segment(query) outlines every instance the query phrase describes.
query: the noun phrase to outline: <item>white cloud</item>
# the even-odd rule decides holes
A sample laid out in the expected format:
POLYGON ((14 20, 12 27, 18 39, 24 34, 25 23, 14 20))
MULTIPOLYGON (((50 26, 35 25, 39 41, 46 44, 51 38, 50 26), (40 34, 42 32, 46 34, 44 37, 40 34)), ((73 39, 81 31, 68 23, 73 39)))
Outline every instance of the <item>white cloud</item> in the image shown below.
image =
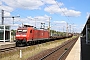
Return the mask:
POLYGON ((8 17, 12 15, 8 12, 4 11, 4 17, 8 17))
POLYGON ((45 3, 50 4, 56 4, 55 0, 43 0, 45 3))
POLYGON ((44 3, 53 5, 57 5, 57 2, 59 6, 63 6, 64 4, 60 2, 60 3, 54 0, 43 0, 44 3))
POLYGON ((81 13, 82 12, 73 10, 69 10, 66 8, 59 8, 59 6, 57 5, 52 5, 50 6, 45 8, 44 10, 52 14, 56 13, 57 14, 61 14, 63 16, 68 16, 77 17, 81 15, 81 13))
POLYGON ((8 6, 1 5, 0 8, 2 10, 4 10, 8 12, 12 12, 13 10, 13 8, 8 6))
POLYGON ((12 12, 15 8, 29 9, 29 10, 34 10, 34 9, 41 9, 41 6, 43 6, 44 4, 51 4, 48 7, 45 7, 44 11, 46 11, 52 14, 56 13, 56 14, 61 14, 62 16, 73 16, 73 17, 77 17, 81 15, 81 12, 80 11, 70 10, 66 8, 62 8, 60 9, 60 7, 62 7, 65 4, 58 2, 54 0, 43 0, 43 2, 41 0, 2 0, 1 5, 3 1, 5 3, 5 5, 4 4, 0 7, 1 9, 8 10, 8 11, 12 12), (57 3, 59 4, 57 5, 57 3), (5 6, 5 5, 7 5, 5 6), (59 5, 59 6, 58 5, 59 5))
POLYGON ((43 0, 44 3, 51 4, 56 4, 56 1, 54 0, 43 0))
POLYGON ((2 2, 0 0, 0 5, 2 5, 2 2))
POLYGON ((8 25, 18 26, 21 26, 22 22, 24 24, 27 24, 35 27, 35 23, 36 24, 36 27, 39 28, 41 27, 41 23, 45 23, 45 26, 48 26, 49 21, 48 23, 49 19, 50 16, 45 15, 43 16, 39 16, 33 17, 29 16, 26 18, 15 18, 14 21, 14 25, 13 24, 13 20, 14 19, 10 18, 5 19, 4 23, 8 25), (36 21, 37 22, 35 22, 35 21, 36 21))
POLYGON ((64 20, 60 21, 56 20, 58 21, 53 21, 51 25, 51 28, 52 30, 63 31, 65 32, 66 30, 66 25, 67 25, 66 21, 62 21, 64 20))
POLYGON ((34 9, 40 9, 40 5, 41 6, 45 3, 43 3, 39 0, 1 0, 4 2, 9 6, 15 8, 20 8, 33 10, 34 9))
MULTIPOLYGON (((0 3, 0 16, 1 16, 1 10, 4 10, 4 17, 9 16, 11 16, 10 11, 11 13, 14 9, 13 8, 9 6, 5 6, 4 3, 3 5, 1 0, 0 3)), ((4 22, 5 24, 7 20, 5 19, 7 18, 4 18, 4 22)), ((1 17, 0 17, 0 21, 1 21, 1 17)), ((1 25, 1 22, 0 23, 1 25)))
MULTIPOLYGON (((0 10, 4 10, 10 12, 12 12, 14 9, 11 7, 4 4, 3 5, 3 1, 1 0, 0 3, 0 10)), ((10 1, 9 2, 10 4, 10 1)))
POLYGON ((45 15, 43 16, 37 16, 33 18, 37 18, 38 20, 45 21, 49 21, 50 16, 45 15))
POLYGON ((66 24, 66 21, 54 21, 55 24, 66 24))
MULTIPOLYGON (((14 9, 19 8, 32 10, 37 9, 41 9, 41 5, 42 7, 45 3, 46 4, 49 6, 45 8, 44 11, 46 11, 52 14, 56 14, 54 13, 59 14, 61 14, 63 17, 65 13, 66 16, 72 16, 77 17, 81 15, 81 12, 79 11, 72 10, 65 8, 62 7, 64 4, 56 1, 54 0, 43 0, 43 2, 40 0, 1 0, 0 3, 1 7, 0 5, 0 9, 4 9, 5 11, 4 17, 5 16, 11 16, 10 12, 14 11, 14 9), (4 4, 2 4, 3 1, 4 4), (58 2, 59 6, 57 4, 58 2), (61 7, 61 10, 60 8, 61 7)), ((40 28, 42 22, 45 23, 46 26, 48 26, 50 16, 46 15, 42 16, 38 16, 34 17, 29 16, 26 18, 21 19, 23 18, 15 18, 14 23, 15 26, 21 25, 22 23, 31 25, 35 26, 35 19, 36 21, 36 26, 40 28), (32 19, 34 20, 31 20, 32 19)), ((11 18, 5 18, 5 19, 4 23, 7 24, 13 25, 13 19, 11 18)), ((54 21, 53 24, 58 24, 62 24, 63 27, 64 25, 66 29, 66 22, 64 21, 54 21)), ((56 29, 56 26, 54 25, 53 25, 53 29, 57 30, 56 29)), ((60 25, 58 26, 60 27, 62 26, 60 25)), ((58 29, 60 28, 57 27, 57 28, 58 29)), ((0 22, 1 24, 1 20, 0 22)))

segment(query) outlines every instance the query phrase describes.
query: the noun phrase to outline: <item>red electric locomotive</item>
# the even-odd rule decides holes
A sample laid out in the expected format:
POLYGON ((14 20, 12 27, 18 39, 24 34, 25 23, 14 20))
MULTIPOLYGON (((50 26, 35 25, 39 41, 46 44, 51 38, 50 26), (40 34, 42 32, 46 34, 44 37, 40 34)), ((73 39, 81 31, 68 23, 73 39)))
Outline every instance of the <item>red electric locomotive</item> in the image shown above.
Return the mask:
POLYGON ((25 27, 19 27, 16 32, 16 38, 15 36, 16 40, 16 46, 24 44, 26 45, 27 43, 27 45, 33 42, 37 41, 46 40, 44 39, 49 39, 49 31, 44 29, 37 29, 32 26, 26 25, 23 26, 25 27))

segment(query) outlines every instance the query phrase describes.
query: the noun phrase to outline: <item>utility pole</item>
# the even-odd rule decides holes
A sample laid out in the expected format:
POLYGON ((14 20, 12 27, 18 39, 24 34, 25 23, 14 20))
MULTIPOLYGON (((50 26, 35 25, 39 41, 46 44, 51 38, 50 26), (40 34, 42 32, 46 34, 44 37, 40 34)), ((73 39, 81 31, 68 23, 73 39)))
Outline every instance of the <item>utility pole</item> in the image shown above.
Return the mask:
POLYGON ((68 36, 68 22, 66 25, 66 36, 68 36))
POLYGON ((50 29, 50 23, 51 17, 49 17, 49 26, 48 30, 49 32, 49 36, 51 36, 50 29))
POLYGON ((13 19, 13 25, 14 23, 14 18, 16 17, 12 17, 13 19))
POLYGON ((71 25, 69 25, 70 27, 70 34, 71 32, 71 25))
POLYGON ((4 22, 4 10, 0 11, 2 12, 2 21, 1 23, 3 26, 4 22))
POLYGON ((9 17, 11 16, 5 17, 4 16, 4 10, 2 10, 2 23, 1 23, 3 26, 4 22, 4 18, 13 18, 13 25, 14 23, 14 18, 19 17, 21 16, 13 16, 9 17))
POLYGON ((49 32, 50 34, 50 23, 51 17, 49 17, 49 30, 48 28, 49 32))

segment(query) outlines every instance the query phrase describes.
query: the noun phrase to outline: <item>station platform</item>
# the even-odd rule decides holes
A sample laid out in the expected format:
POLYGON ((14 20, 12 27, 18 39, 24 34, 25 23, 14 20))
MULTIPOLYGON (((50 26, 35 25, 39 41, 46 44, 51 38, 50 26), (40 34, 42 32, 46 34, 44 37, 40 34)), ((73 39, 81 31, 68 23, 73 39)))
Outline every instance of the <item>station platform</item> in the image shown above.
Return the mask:
POLYGON ((68 55, 65 60, 81 60, 81 42, 79 41, 81 41, 80 37, 79 37, 75 44, 68 55))
POLYGON ((14 47, 15 46, 15 42, 0 42, 0 49, 9 48, 10 47, 14 47))

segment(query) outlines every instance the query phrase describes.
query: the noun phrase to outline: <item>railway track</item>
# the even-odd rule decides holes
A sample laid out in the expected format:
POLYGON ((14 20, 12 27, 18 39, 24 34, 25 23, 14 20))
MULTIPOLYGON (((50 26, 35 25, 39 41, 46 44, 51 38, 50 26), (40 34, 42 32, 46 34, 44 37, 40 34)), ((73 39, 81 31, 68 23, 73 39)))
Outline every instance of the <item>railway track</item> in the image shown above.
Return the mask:
POLYGON ((4 48, 0 49, 0 58, 9 57, 7 56, 12 55, 16 53, 21 52, 19 51, 27 48, 28 48, 28 46, 26 47, 18 47, 14 46, 12 47, 4 48))
POLYGON ((69 47, 68 50, 64 51, 63 54, 56 60, 61 60, 68 51, 71 50, 71 49, 75 43, 77 41, 73 42, 69 47))
MULTIPOLYGON (((0 54, 3 53, 12 52, 10 51, 15 51, 26 48, 28 47, 22 47, 10 46, 12 47, 8 47, 2 48, 0 50, 0 54)), ((32 43, 32 45, 33 45, 33 44, 32 43)), ((36 44, 35 43, 35 45, 36 45, 36 44)))
POLYGON ((50 50, 49 50, 45 52, 44 50, 44 53, 36 55, 38 56, 36 57, 35 57, 27 59, 28 60, 65 60, 66 57, 75 43, 77 40, 77 38, 76 38, 72 40, 70 40, 68 41, 63 44, 62 45, 50 50))
MULTIPOLYGON (((41 56, 43 57, 38 57, 38 59, 28 59, 31 60, 41 60, 39 59, 44 60, 44 59, 47 60, 53 60, 53 59, 47 59, 51 57, 50 56, 52 57, 51 58, 53 57, 50 55, 53 55, 54 53, 58 54, 56 52, 57 51, 60 49, 61 51, 62 50, 61 48, 63 48, 63 49, 65 51, 62 51, 62 52, 66 51, 68 49, 70 48, 65 47, 65 48, 62 47, 64 47, 65 44, 71 43, 72 43, 71 40, 70 41, 69 39, 68 43, 66 42, 60 46, 59 46, 54 49, 53 47, 53 49, 46 52, 43 52, 46 54, 41 56), (44 56, 48 55, 47 56, 47 57, 44 56), (58 48, 59 48, 58 50, 57 48, 58 48), (64 49, 66 48, 66 49, 66 50, 64 49), (44 57, 46 58, 43 58, 44 57), (56 50, 56 51, 55 51, 55 50, 56 50), (50 53, 51 53, 51 54, 50 54, 50 53)), ((29 47, 31 46, 23 47, 16 47, 14 46, 12 47, 0 49, 0 58, 4 58, 2 57, 5 56, 10 53, 12 56, 16 50, 17 53, 20 49, 22 50, 28 47, 29 47)), ((75 38, 74 40, 72 40, 73 42, 75 40, 76 42, 75 38)), ((59 57, 58 58, 61 56, 59 55, 58 55, 59 57)), ((64 54, 62 57, 65 56, 64 54)), ((55 60, 57 60, 56 58, 55 60)), ((61 52, 60 52, 60 53, 61 53, 61 52)))
POLYGON ((0 49, 0 54, 3 53, 5 53, 13 51, 13 52, 19 50, 24 49, 29 47, 30 46, 24 47, 18 47, 15 46, 11 47, 0 49))
POLYGON ((14 47, 8 47, 10 48, 6 48, 0 49, 0 53, 13 50, 18 48, 14 47))

